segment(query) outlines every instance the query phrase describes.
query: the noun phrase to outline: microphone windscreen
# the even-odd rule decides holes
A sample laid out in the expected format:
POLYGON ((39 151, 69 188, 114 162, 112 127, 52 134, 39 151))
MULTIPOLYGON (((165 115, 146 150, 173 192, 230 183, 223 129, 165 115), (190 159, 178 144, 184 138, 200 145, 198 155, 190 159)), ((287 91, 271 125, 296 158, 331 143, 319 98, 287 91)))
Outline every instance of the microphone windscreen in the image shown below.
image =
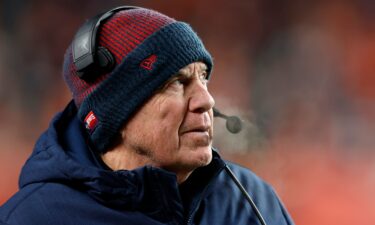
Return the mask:
POLYGON ((230 131, 232 133, 237 133, 241 131, 242 129, 242 123, 240 119, 238 117, 234 116, 231 116, 227 118, 226 126, 229 132, 230 131))

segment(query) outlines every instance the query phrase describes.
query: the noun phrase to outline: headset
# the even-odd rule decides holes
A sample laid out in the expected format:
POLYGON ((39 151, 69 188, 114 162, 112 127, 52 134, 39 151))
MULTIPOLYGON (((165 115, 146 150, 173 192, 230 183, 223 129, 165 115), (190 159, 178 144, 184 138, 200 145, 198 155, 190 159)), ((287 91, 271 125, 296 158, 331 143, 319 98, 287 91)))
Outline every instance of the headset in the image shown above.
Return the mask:
POLYGON ((213 111, 213 113, 214 117, 218 117, 222 118, 226 120, 226 127, 228 131, 235 134, 241 131, 243 126, 240 118, 236 116, 228 116, 222 113, 216 108, 214 106, 213 111))
MULTIPOLYGON (((235 175, 233 171, 231 170, 227 164, 226 164, 224 168, 227 173, 234 182, 240 191, 245 197, 245 198, 250 205, 256 216, 261 224, 262 225, 267 225, 264 218, 263 217, 255 203, 249 194, 235 175)), ((217 109, 213 107, 213 113, 214 117, 218 117, 222 118, 226 120, 226 127, 228 131, 235 134, 241 131, 243 127, 242 123, 243 123, 239 117, 235 116, 228 116, 222 113, 217 109)))
MULTIPOLYGON (((87 82, 93 81, 101 74, 110 72, 115 67, 115 59, 108 49, 102 46, 97 46, 97 33, 101 24, 117 12, 125 10, 136 9, 140 7, 132 6, 121 6, 100 14, 86 21, 78 30, 74 37, 72 45, 73 59, 74 64, 76 67, 78 77, 87 82)), ((261 224, 266 225, 264 219, 252 199, 228 166, 226 164, 225 170, 243 194, 251 206, 261 224)), ((242 122, 237 116, 228 116, 222 113, 218 109, 213 108, 214 117, 220 117, 227 120, 226 126, 228 131, 232 133, 239 133, 242 129, 242 122)))
POLYGON ((115 59, 108 49, 102 46, 98 46, 97 40, 97 33, 101 24, 107 19, 117 12, 125 10, 135 9, 140 8, 135 6, 121 6, 100 14, 88 20, 80 27, 75 35, 72 43, 73 61, 77 69, 77 73, 78 77, 87 82, 93 81, 96 78, 101 74, 110 72, 114 68, 115 64, 115 59))

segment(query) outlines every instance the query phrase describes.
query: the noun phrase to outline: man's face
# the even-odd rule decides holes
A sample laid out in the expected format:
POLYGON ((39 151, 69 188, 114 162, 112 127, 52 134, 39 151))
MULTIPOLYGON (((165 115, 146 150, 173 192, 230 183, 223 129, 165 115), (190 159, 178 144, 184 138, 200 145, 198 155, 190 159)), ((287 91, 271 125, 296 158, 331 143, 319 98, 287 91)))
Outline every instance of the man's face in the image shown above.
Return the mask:
POLYGON ((213 114, 212 109, 214 105, 214 100, 207 89, 206 68, 206 64, 199 62, 195 62, 181 69, 178 74, 167 82, 163 89, 150 98, 130 120, 122 130, 123 144, 125 148, 139 156, 145 164, 163 168, 177 173, 191 171, 199 167, 207 165, 211 161, 212 157, 211 147, 213 132, 213 114))

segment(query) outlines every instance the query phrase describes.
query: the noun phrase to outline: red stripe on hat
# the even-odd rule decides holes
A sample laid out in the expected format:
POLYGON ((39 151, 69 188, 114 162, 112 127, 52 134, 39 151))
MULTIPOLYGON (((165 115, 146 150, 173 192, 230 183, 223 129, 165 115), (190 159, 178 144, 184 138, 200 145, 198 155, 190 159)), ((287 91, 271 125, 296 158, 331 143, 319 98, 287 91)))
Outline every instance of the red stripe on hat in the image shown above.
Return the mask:
POLYGON ((106 47, 111 53, 115 55, 117 65, 118 64, 119 64, 125 56, 126 55, 132 50, 129 45, 124 44, 121 46, 119 39, 114 38, 116 37, 108 36, 103 36, 100 41, 100 45, 106 47))
POLYGON ((132 48, 130 49, 134 49, 141 41, 137 40, 133 37, 133 33, 130 33, 130 30, 125 30, 128 28, 124 27, 119 27, 119 24, 109 24, 109 29, 112 30, 112 37, 116 37, 118 39, 119 43, 126 43, 132 48))

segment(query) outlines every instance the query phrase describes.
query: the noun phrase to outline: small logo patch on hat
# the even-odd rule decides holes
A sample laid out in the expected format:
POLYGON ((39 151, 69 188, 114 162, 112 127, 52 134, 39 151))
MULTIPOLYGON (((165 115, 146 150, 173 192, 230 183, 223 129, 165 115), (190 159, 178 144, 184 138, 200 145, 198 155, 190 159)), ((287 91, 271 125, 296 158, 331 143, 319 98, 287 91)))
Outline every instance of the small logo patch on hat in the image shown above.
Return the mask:
POLYGON ((98 122, 98 120, 96 116, 93 111, 90 111, 84 120, 85 125, 86 129, 89 129, 87 130, 92 131, 96 126, 98 122))
POLYGON ((152 67, 153 65, 156 61, 157 60, 157 56, 153 54, 154 55, 152 55, 145 59, 141 62, 140 66, 148 70, 152 70, 152 67))

